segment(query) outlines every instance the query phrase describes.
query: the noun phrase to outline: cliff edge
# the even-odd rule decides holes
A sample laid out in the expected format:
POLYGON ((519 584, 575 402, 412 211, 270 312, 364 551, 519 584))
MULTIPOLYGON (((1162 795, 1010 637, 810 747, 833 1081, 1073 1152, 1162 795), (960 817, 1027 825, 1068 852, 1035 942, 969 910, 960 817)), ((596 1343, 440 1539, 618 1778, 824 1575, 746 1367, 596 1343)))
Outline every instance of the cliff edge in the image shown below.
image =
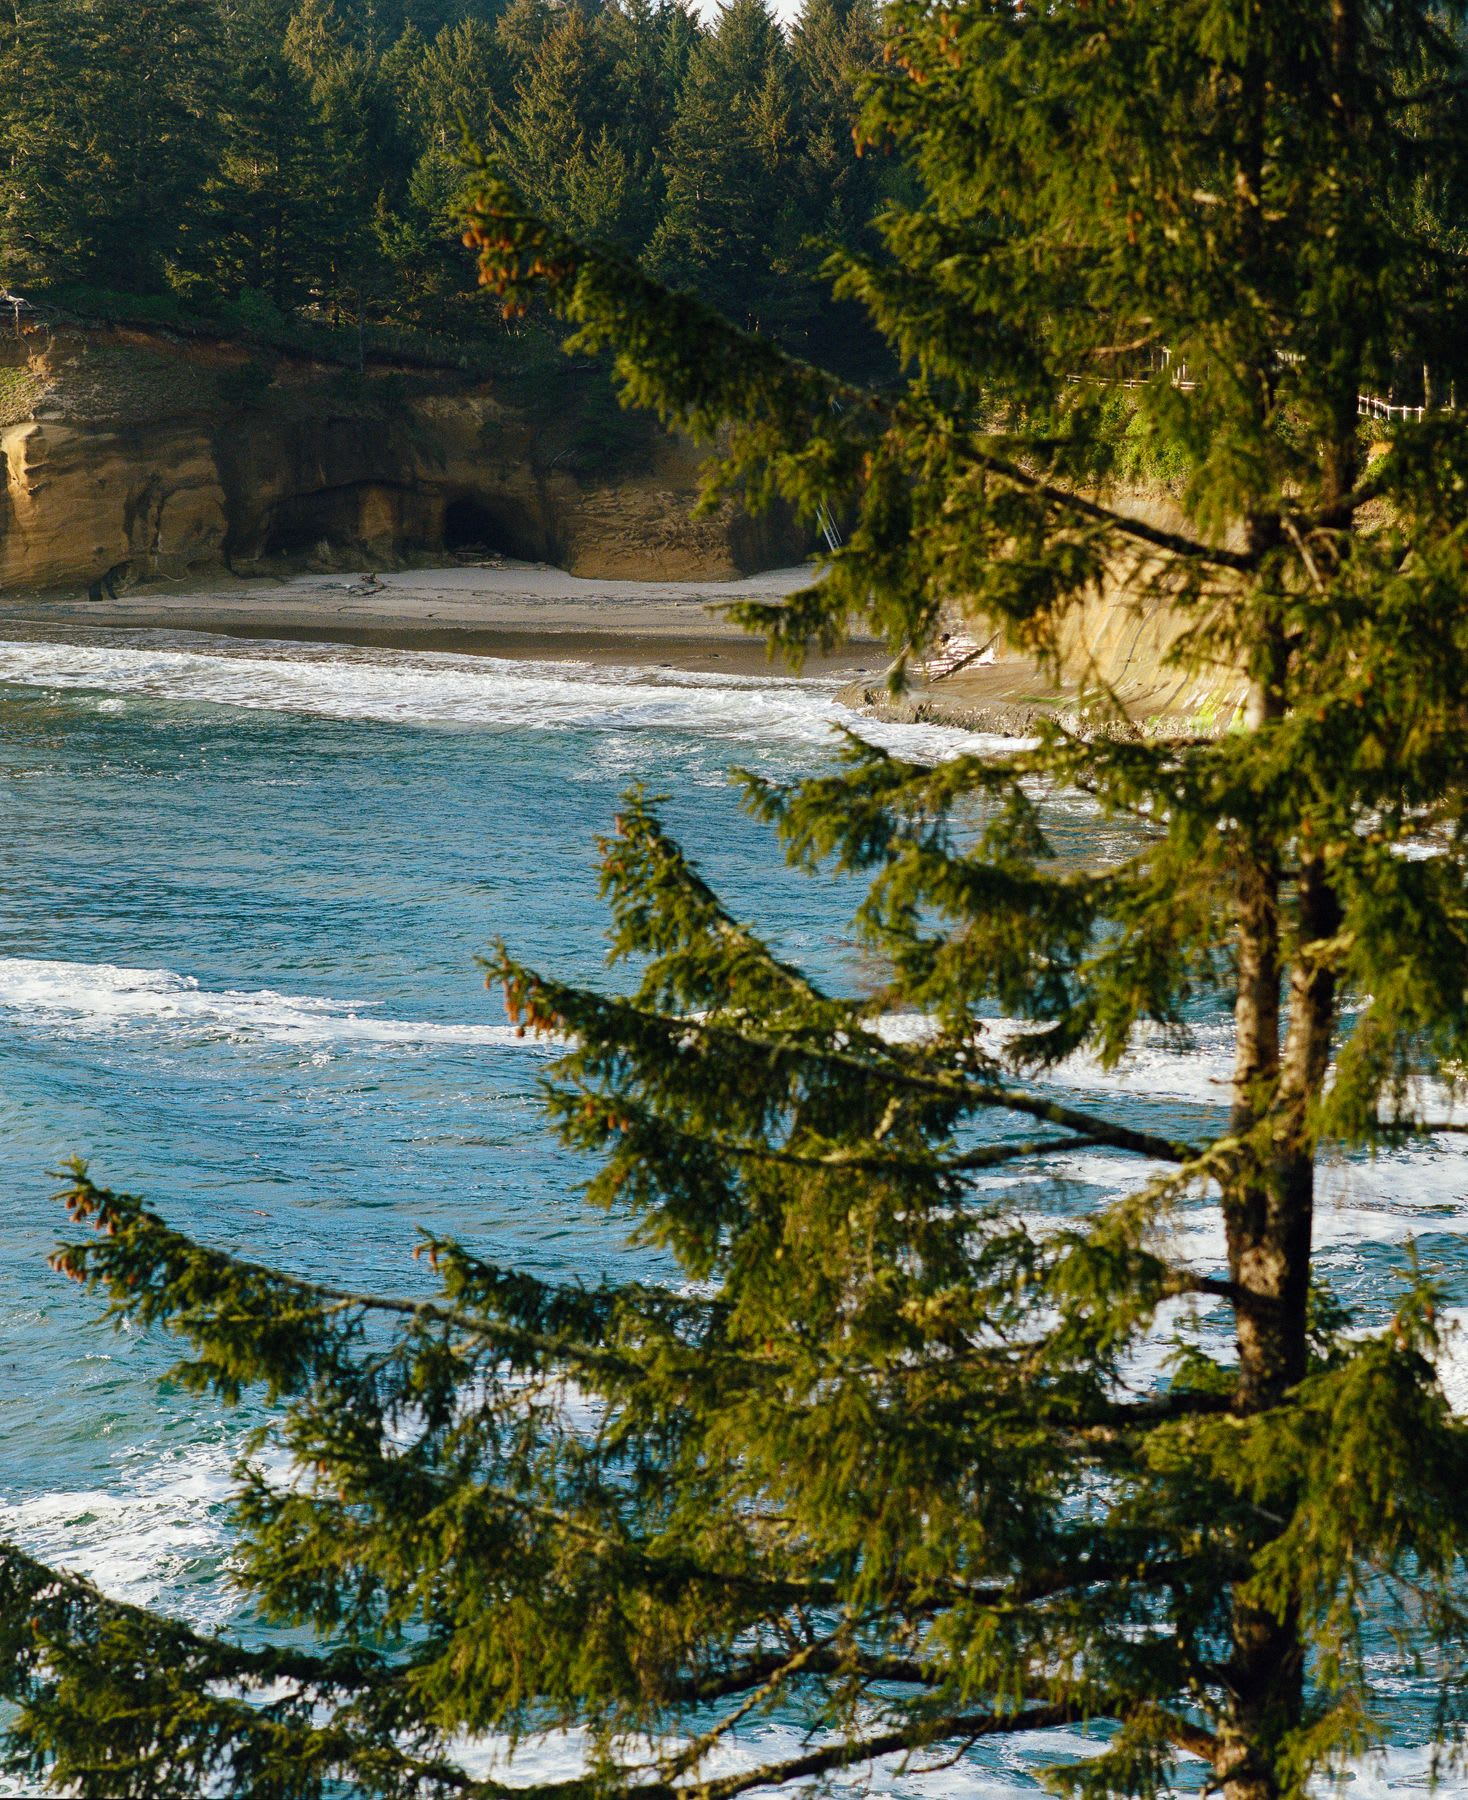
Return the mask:
POLYGON ((383 566, 480 550, 557 565, 579 575, 644 579, 721 579, 793 561, 804 546, 784 521, 751 518, 732 505, 694 521, 698 451, 642 420, 625 422, 604 404, 604 378, 592 370, 599 404, 566 403, 564 383, 554 403, 461 370, 396 366, 375 359, 360 371, 250 344, 135 327, 34 325, 0 340, 0 447, 6 479, 0 513, 0 594, 109 591, 138 580, 177 579, 214 570, 261 574, 346 560, 383 566))

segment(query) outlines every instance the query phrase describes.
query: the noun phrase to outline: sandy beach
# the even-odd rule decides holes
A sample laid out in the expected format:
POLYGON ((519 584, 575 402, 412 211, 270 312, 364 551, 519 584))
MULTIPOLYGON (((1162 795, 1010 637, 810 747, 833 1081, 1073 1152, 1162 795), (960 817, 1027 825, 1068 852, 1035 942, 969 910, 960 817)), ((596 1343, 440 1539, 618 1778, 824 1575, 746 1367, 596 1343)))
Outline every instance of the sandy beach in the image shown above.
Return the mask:
MULTIPOLYGON (((739 579, 709 582, 642 582, 577 578, 547 565, 502 560, 491 565, 464 565, 383 573, 307 573, 274 580, 221 578, 186 584, 152 584, 93 601, 84 597, 0 601, 0 629, 14 637, 79 630, 139 630, 220 633, 244 638, 324 642, 505 657, 662 666, 753 675, 771 669, 763 643, 729 622, 724 609, 740 599, 776 600, 810 580, 810 569, 796 567, 739 579)), ((835 656, 811 658, 806 673, 850 676, 878 674, 888 660, 882 644, 860 636, 835 656)))

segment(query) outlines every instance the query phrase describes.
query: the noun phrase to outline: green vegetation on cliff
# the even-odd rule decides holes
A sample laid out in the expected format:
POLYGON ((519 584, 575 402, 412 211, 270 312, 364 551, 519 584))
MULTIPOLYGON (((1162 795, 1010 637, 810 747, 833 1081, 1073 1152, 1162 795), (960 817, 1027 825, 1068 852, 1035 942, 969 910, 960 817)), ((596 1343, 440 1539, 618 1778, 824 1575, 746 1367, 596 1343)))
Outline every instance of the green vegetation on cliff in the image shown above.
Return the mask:
POLYGON ((660 275, 810 354, 849 363, 875 345, 855 309, 836 306, 815 279, 822 253, 815 238, 852 246, 864 232, 891 166, 854 153, 855 81, 877 54, 873 0, 811 0, 788 35, 761 0, 735 0, 707 27, 672 0, 619 0, 572 6, 531 0, 0 0, 0 285, 42 293, 84 315, 204 323, 287 343, 307 325, 343 328, 347 355, 360 325, 407 328, 464 346, 508 331, 473 295, 470 266, 453 213, 466 129, 539 210, 583 236, 639 255, 660 275))

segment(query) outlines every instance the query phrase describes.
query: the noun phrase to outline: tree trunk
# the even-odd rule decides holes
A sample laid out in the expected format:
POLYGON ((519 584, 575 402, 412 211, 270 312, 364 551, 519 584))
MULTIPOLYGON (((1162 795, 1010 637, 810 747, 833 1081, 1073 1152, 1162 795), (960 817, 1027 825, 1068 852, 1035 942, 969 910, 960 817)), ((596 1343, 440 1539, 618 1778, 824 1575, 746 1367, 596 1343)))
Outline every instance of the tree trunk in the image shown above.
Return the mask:
MULTIPOLYGON (((1230 1279, 1240 1294, 1234 1308, 1240 1368, 1233 1409, 1246 1416, 1278 1405, 1306 1373, 1315 1163, 1314 1105, 1327 1073, 1336 997, 1333 967, 1326 947, 1339 925, 1339 907, 1318 856, 1302 855, 1295 899, 1297 927, 1290 957, 1287 1026, 1281 1055, 1282 936, 1280 922, 1281 844, 1255 845, 1241 880, 1232 1133, 1241 1145, 1237 1176, 1227 1184, 1224 1201, 1230 1279)), ((1303 1716, 1304 1654, 1295 1606, 1273 1614, 1235 1598, 1229 1671, 1230 1707, 1215 1771, 1225 1800, 1279 1800, 1276 1747, 1303 1716)), ((1249 711, 1254 728, 1282 717, 1287 708, 1288 650, 1277 626, 1261 650, 1249 711)), ((1354 477, 1355 440, 1343 441, 1355 422, 1343 409, 1325 465, 1325 506, 1337 503, 1354 477)))
MULTIPOLYGON (((1239 1374, 1233 1407, 1240 1413, 1254 1413, 1274 1405, 1298 1375, 1305 1317, 1289 1318, 1283 1296, 1299 1287, 1300 1273, 1293 1265, 1302 1238, 1292 1216, 1299 1194, 1282 1180, 1273 1132, 1281 1085, 1281 954, 1279 845, 1267 836, 1250 845, 1240 876, 1237 944, 1236 1037, 1231 1133, 1240 1146, 1235 1174, 1225 1184, 1223 1202, 1230 1278, 1240 1296, 1234 1305, 1239 1374)), ((1225 1800, 1278 1800, 1271 1748, 1299 1715, 1303 1662, 1294 1612, 1278 1618, 1235 1599, 1229 1677, 1230 1703, 1215 1769, 1225 1800)), ((1287 654, 1282 628, 1272 623, 1258 654, 1248 707, 1248 724, 1256 730, 1284 715, 1287 654)), ((1262 545, 1272 533, 1272 522, 1252 521, 1250 541, 1262 545)), ((1308 1223, 1304 1233, 1304 1279, 1308 1286, 1308 1223)))
MULTIPOLYGON (((1224 1198, 1230 1276, 1239 1296, 1234 1306, 1240 1365, 1234 1410, 1249 1415, 1277 1405, 1306 1372, 1315 1145, 1313 1104, 1326 1072, 1335 1007, 1334 977, 1328 957, 1316 949, 1337 930, 1337 905, 1318 859, 1302 851, 1296 898, 1297 930, 1291 947, 1287 1038, 1280 1057, 1280 883, 1285 844, 1277 838, 1254 847, 1240 897, 1233 1132, 1244 1147, 1224 1198)), ((1288 1602, 1278 1615, 1248 1605, 1235 1591, 1228 1682, 1229 1703, 1215 1770, 1225 1800, 1279 1800, 1278 1748, 1303 1715, 1304 1657, 1297 1607, 1288 1602)), ((1339 379, 1320 447, 1321 516, 1347 530, 1352 520, 1341 510, 1356 475, 1359 343, 1343 341, 1339 379)), ((1330 129, 1346 145, 1354 130, 1359 49, 1358 0, 1330 0, 1330 129)), ((1272 620, 1259 654, 1250 722, 1255 729, 1283 716, 1288 706, 1289 654, 1280 621, 1272 620)), ((1262 137, 1246 133, 1240 192, 1260 193, 1262 137)), ((1250 543, 1264 548, 1281 527, 1278 519, 1250 521, 1250 543)), ((1246 98, 1257 105, 1263 71, 1246 66, 1246 98)), ((1243 222, 1251 251, 1257 226, 1257 205, 1243 222)))

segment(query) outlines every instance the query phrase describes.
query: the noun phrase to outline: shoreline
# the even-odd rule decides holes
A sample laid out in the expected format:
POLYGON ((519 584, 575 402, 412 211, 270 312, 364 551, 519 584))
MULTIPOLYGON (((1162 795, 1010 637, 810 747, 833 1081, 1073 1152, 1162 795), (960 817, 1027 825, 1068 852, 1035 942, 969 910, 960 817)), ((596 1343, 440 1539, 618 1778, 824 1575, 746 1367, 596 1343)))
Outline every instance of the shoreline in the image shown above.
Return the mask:
MULTIPOLYGON (((209 633, 245 639, 323 643, 528 660, 630 665, 777 678, 791 674, 783 664, 769 660, 764 643, 730 622, 721 610, 740 600, 777 601, 812 578, 811 569, 798 567, 720 581, 653 582, 585 579, 546 565, 504 560, 485 565, 461 565, 375 574, 311 573, 277 579, 223 577, 185 584, 153 583, 109 597, 0 600, 0 631, 32 638, 42 632, 115 631, 209 633)), ((878 679, 889 655, 879 640, 857 636, 835 654, 808 658, 802 675, 878 679)))
MULTIPOLYGON (((775 603, 815 578, 810 564, 718 580, 642 581, 577 577, 548 564, 497 559, 361 575, 321 571, 274 577, 215 575, 180 583, 154 582, 95 600, 73 594, 0 599, 0 635, 22 640, 98 641, 119 635, 225 636, 242 642, 295 643, 718 675, 747 680, 789 680, 793 672, 725 615, 740 599, 775 603)), ((859 633, 832 655, 811 654, 799 674, 836 685, 839 701, 873 721, 941 727, 1025 739, 1047 720, 1079 736, 1136 737, 1213 736, 1228 728, 1238 698, 1144 664, 1112 691, 1109 704, 1012 650, 967 659, 951 670, 915 668, 907 691, 895 700, 886 692, 887 645, 859 633)))

